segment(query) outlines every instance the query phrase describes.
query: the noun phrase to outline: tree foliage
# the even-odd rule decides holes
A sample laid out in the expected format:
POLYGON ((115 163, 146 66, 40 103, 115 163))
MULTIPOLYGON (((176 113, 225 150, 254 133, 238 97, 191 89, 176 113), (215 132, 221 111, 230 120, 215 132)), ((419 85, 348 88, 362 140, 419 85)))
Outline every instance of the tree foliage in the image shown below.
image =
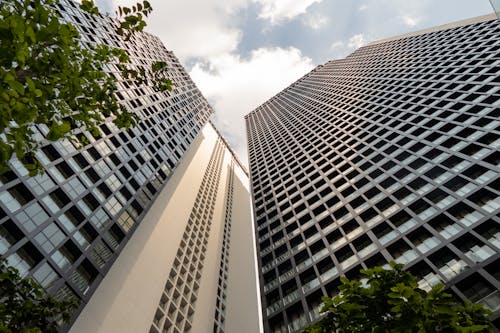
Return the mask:
POLYGON ((32 279, 28 278, 21 278, 17 270, 7 265, 5 259, 0 259, 0 333, 56 333, 60 323, 67 322, 78 305, 78 301, 75 299, 58 300, 48 294, 42 286, 32 279))
POLYGON ((403 270, 403 265, 391 263, 391 270, 378 267, 361 271, 362 281, 341 278, 342 283, 339 288, 339 294, 332 299, 327 297, 323 298, 323 307, 321 311, 326 315, 317 323, 306 328, 304 333, 361 332, 394 332, 403 333, 458 332, 466 333, 481 332, 493 332, 489 316, 492 313, 481 305, 472 303, 468 301, 463 304, 456 303, 450 294, 445 293, 443 284, 437 285, 428 292, 418 288, 418 279, 409 272, 403 270))
MULTIPOLYGON (((118 79, 113 75, 109 75, 110 65, 116 64, 124 78, 134 80, 139 84, 152 84, 157 91, 172 90, 172 82, 165 76, 167 63, 161 62, 154 63, 151 67, 134 65, 126 51, 103 44, 84 43, 78 31, 73 24, 62 21, 54 8, 59 0, 13 0, 0 2, 0 173, 10 170, 8 162, 14 154, 33 175, 41 171, 42 167, 33 156, 44 140, 54 141, 65 138, 76 141, 75 133, 79 131, 88 131, 97 135, 99 126, 108 116, 120 128, 127 128, 136 124, 137 117, 120 104, 115 94, 118 79), (35 135, 35 125, 47 125, 41 127, 43 136, 35 135)), ((126 41, 146 26, 144 19, 153 9, 147 0, 130 8, 118 7, 115 31, 126 41)), ((92 0, 84 0, 80 7, 92 15, 100 13, 92 0)))

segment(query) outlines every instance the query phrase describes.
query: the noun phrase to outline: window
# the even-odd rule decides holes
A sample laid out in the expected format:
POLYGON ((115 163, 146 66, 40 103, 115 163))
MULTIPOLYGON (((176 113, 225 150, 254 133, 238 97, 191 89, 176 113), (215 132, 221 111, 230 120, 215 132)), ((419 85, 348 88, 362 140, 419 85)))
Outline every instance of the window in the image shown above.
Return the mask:
POLYGON ((48 214, 45 211, 36 201, 29 206, 24 208, 21 212, 16 215, 16 218, 27 232, 30 232, 34 230, 39 226, 45 223, 49 218, 48 214))
POLYGON ((436 252, 429 257, 429 260, 434 264, 447 280, 451 280, 453 278, 468 267, 467 263, 457 257, 452 251, 445 247, 436 252))
POLYGON ((60 243, 64 240, 66 236, 58 226, 54 223, 51 223, 35 236, 36 241, 46 253, 50 253, 54 248, 58 247, 60 243))
POLYGON ((457 286, 467 298, 473 302, 477 302, 481 303, 493 311, 500 309, 500 292, 489 283, 486 281, 480 275, 476 273, 464 280, 457 284, 457 286))
POLYGON ((500 229, 497 222, 496 222, 492 220, 488 220, 475 229, 476 232, 480 235, 484 237, 485 239, 498 248, 500 248, 500 229))
POLYGON ((39 283, 45 288, 49 288, 59 277, 59 276, 51 266, 46 262, 36 270, 33 274, 34 279, 39 283))
POLYGON ((0 200, 3 204, 10 212, 14 212, 30 201, 34 199, 33 195, 31 193, 24 184, 20 183, 10 188, 6 191, 2 191, 0 195, 0 200))
POLYGON ((53 191, 50 195, 43 198, 42 200, 53 213, 57 212, 66 205, 70 203, 70 199, 69 198, 61 189, 56 189, 58 190, 53 191))
POLYGON ((468 258, 474 262, 478 263, 483 261, 493 256, 496 252, 488 246, 480 241, 475 237, 469 234, 466 234, 453 242, 453 244, 463 252, 468 258))
POLYGON ((0 226, 0 256, 7 252, 8 249, 16 243, 23 238, 24 235, 21 231, 11 220, 8 220, 1 225, 0 226))
POLYGON ((441 214, 430 221, 429 224, 432 227, 442 236, 447 239, 452 237, 463 229, 458 223, 456 223, 447 216, 443 214, 441 214))
POLYGON ((62 224, 68 232, 72 232, 85 218, 84 217, 79 210, 75 207, 71 207, 71 208, 59 216, 58 219, 62 224))
POLYGON ((68 270, 69 268, 76 260, 81 254, 77 247, 69 240, 51 256, 52 260, 64 271, 68 270))
POLYGON ((432 235, 432 234, 423 227, 421 227, 409 234, 407 237, 420 252, 425 253, 429 251, 439 245, 440 243, 437 238, 432 235))
POLYGON ((27 243, 15 253, 11 254, 7 259, 8 264, 15 268, 19 271, 20 276, 23 277, 27 275, 30 269, 34 267, 42 259, 42 255, 39 252, 31 243, 27 243))
POLYGON ((390 254, 391 252, 391 254, 397 263, 403 263, 405 264, 410 262, 417 258, 417 255, 413 249, 402 239, 396 243, 392 245, 387 249, 390 254))

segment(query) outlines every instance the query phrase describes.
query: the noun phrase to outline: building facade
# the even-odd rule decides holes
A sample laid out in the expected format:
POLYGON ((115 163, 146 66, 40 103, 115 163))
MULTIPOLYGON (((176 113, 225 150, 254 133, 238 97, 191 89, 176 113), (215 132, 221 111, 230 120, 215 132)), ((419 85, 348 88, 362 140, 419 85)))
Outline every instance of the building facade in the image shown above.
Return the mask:
POLYGON ((500 313, 500 201, 499 197, 500 129, 500 24, 494 15, 479 18, 373 43, 359 49, 344 59, 331 61, 316 68, 246 116, 264 326, 265 332, 295 332, 318 319, 321 297, 336 295, 340 276, 356 278, 360 269, 394 262, 403 263, 413 273, 420 277, 419 287, 428 290, 438 282, 444 282, 455 297, 482 303, 493 311, 497 327, 500 313))
MULTIPOLYGON (((111 120, 103 123, 97 136, 83 132, 89 143, 82 148, 69 141, 46 142, 36 154, 44 169, 44 173, 33 178, 17 159, 11 161, 12 171, 0 176, 0 254, 25 277, 32 277, 56 297, 75 297, 81 302, 70 325, 60 330, 67 332, 78 317, 73 332, 223 332, 231 329, 242 318, 237 306, 227 309, 233 303, 247 304, 241 308, 258 324, 258 304, 248 183, 248 177, 227 145, 209 122, 213 111, 173 53, 165 48, 158 38, 146 33, 135 34, 127 43, 115 33, 113 19, 103 15, 91 15, 79 9, 79 4, 70 0, 60 0, 54 7, 62 19, 75 24, 81 35, 83 44, 103 43, 126 50, 134 66, 148 66, 157 61, 166 61, 174 89, 170 92, 157 92, 150 86, 123 79, 118 68, 111 64, 109 70, 119 81, 116 95, 122 104, 140 117, 138 125, 128 130, 118 129, 111 120), (244 249, 230 248, 233 243, 241 243, 244 249)), ((46 126, 41 125, 34 129, 38 136, 47 132, 46 126)), ((250 324, 248 332, 256 332, 250 324)))
POLYGON ((261 325, 254 243, 250 206, 248 177, 226 144, 209 123, 196 139, 167 184, 146 215, 144 219, 72 327, 69 333, 103 332, 163 332, 243 332, 248 333, 259 332, 261 325))

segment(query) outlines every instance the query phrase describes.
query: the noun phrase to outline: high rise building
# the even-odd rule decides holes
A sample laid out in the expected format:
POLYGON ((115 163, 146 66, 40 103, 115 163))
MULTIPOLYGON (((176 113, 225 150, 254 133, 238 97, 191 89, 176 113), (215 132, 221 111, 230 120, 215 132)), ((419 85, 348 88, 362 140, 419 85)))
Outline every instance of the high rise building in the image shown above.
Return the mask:
POLYGON ((163 332, 259 332, 261 320, 257 289, 255 253, 250 207, 248 177, 228 147, 209 123, 195 140, 166 185, 121 253, 72 327, 70 333, 102 332, 163 332))
MULTIPOLYGON (((167 50, 158 38, 147 33, 138 33, 125 43, 115 32, 113 19, 103 15, 91 15, 80 10, 78 4, 70 0, 59 0, 54 8, 62 19, 75 24, 82 37, 82 43, 102 43, 127 50, 133 66, 148 66, 157 61, 166 61, 174 89, 170 92, 156 92, 152 86, 138 85, 121 77, 117 67, 110 65, 110 73, 119 79, 117 97, 129 110, 137 114, 140 120, 137 126, 128 130, 119 129, 110 121, 103 123, 97 136, 83 132, 90 143, 81 148, 66 140, 45 143, 35 155, 44 167, 44 173, 33 178, 17 159, 11 161, 13 171, 0 175, 0 254, 25 277, 32 277, 57 297, 75 297, 81 302, 70 325, 61 330, 76 332, 216 332, 233 331, 246 317, 252 321, 245 327, 249 333, 259 331, 259 303, 256 282, 255 256, 247 175, 227 145, 209 122, 213 111, 172 52, 167 50)), ((47 126, 37 124, 36 135, 47 133, 47 126)))
POLYGON ((499 180, 500 146, 500 22, 491 15, 372 43, 359 49, 344 59, 335 60, 319 66, 246 116, 264 324, 265 332, 293 332, 318 319, 321 297, 337 294, 340 276, 355 278, 360 269, 395 261, 403 264, 420 278, 419 287, 429 290, 436 282, 444 282, 455 297, 482 303, 493 311, 497 326, 500 313, 500 218, 499 180))

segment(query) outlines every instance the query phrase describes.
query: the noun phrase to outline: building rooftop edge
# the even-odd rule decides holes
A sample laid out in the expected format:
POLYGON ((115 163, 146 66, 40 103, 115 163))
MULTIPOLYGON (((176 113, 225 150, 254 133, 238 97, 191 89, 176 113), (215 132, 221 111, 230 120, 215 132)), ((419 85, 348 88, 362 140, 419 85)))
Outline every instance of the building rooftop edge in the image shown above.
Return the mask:
MULTIPOLYGON (((494 20, 498 19, 495 13, 489 14, 471 18, 453 22, 441 25, 419 30, 382 39, 373 41, 364 46, 380 44, 385 42, 397 40, 401 39, 420 35, 428 33, 441 31, 445 30, 482 22, 494 20)), ((268 101, 273 99, 277 95, 291 86, 295 83, 324 65, 332 61, 341 60, 346 58, 343 58, 330 60, 322 64, 320 64, 315 67, 310 71, 286 87, 262 104, 255 108, 251 111, 244 115, 245 120, 251 115, 255 113, 261 106, 265 105, 268 101)), ((345 57, 348 57, 351 53, 345 57)), ((353 51, 354 53, 357 49, 353 51)))
POLYGON ((212 127, 221 139, 225 145, 232 155, 234 159, 246 175, 248 178, 249 176, 249 172, 245 165, 243 164, 229 143, 219 130, 215 125, 212 120, 207 121, 212 127))
POLYGON ((437 26, 419 30, 415 31, 382 39, 371 42, 366 45, 374 45, 382 43, 420 35, 459 27, 471 24, 489 21, 497 19, 496 13, 489 14, 471 18, 453 22, 437 26))

